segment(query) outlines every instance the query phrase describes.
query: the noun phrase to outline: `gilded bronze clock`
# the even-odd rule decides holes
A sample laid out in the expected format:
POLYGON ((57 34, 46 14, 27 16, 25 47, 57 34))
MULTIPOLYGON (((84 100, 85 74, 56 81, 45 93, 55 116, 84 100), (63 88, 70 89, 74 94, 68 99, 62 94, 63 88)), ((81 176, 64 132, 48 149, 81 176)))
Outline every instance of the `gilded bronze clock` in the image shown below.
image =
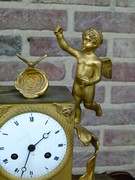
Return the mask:
POLYGON ((58 180, 62 179, 67 180, 72 180, 72 168, 73 148, 74 126, 74 113, 75 105, 74 100, 72 96, 66 87, 55 87, 51 86, 45 94, 36 99, 26 99, 16 90, 12 87, 8 87, 9 91, 5 91, 6 87, 1 87, 0 96, 0 180, 45 180, 49 179, 54 180, 58 180))

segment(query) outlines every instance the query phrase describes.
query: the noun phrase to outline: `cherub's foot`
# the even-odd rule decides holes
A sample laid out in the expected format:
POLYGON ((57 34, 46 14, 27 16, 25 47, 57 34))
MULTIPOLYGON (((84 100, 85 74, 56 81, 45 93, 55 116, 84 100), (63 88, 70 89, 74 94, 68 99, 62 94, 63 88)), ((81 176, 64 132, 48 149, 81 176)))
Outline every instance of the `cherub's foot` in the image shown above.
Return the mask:
POLYGON ((98 103, 98 109, 96 111, 96 116, 101 117, 102 115, 102 110, 100 105, 98 103))

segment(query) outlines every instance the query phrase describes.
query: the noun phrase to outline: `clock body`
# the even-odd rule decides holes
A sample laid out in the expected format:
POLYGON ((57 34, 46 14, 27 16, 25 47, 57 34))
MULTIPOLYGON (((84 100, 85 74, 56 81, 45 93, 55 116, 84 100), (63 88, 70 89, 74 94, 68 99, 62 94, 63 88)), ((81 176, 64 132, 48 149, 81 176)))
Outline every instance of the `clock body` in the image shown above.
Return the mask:
POLYGON ((74 117, 75 103, 73 98, 67 88, 63 87, 50 87, 45 95, 37 99, 26 99, 14 89, 12 88, 8 91, 4 91, 4 90, 0 92, 0 179, 3 180, 44 180, 50 179, 53 180, 58 180, 62 179, 67 180, 72 180, 72 166, 73 150, 74 128, 74 117))

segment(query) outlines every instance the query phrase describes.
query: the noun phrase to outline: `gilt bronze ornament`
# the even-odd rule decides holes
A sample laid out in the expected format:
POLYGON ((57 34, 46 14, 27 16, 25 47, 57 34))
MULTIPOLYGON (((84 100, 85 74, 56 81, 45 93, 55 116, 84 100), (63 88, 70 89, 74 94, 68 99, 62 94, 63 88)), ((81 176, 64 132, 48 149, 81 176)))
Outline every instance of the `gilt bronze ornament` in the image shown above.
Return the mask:
MULTIPOLYGON (((106 57, 104 58, 100 58, 95 54, 95 50, 103 43, 103 36, 101 32, 92 28, 85 30, 82 34, 82 50, 79 50, 69 45, 65 39, 63 33, 63 29, 61 26, 57 25, 54 31, 61 48, 73 56, 77 59, 77 67, 73 86, 72 95, 66 87, 59 86, 49 87, 49 82, 45 72, 35 67, 40 61, 44 59, 47 55, 39 58, 33 62, 27 60, 18 54, 17 57, 19 58, 29 66, 20 73, 15 82, 15 87, 5 87, 1 88, 0 93, 0 148, 1 152, 0 157, 0 180, 18 180, 22 179, 45 180, 51 179, 52 180, 72 180, 73 143, 74 133, 74 129, 76 130, 79 140, 83 143, 85 147, 92 145, 94 148, 94 155, 88 159, 86 166, 86 173, 78 176, 78 180, 98 180, 98 179, 94 172, 95 171, 96 161, 99 149, 99 145, 97 137, 91 132, 81 125, 81 109, 80 104, 83 102, 85 109, 95 110, 96 116, 100 117, 102 114, 102 107, 94 100, 95 94, 95 87, 97 83, 101 81, 102 76, 103 76, 109 79, 112 77, 112 63, 110 59, 106 57), (22 158, 20 165, 20 161, 16 162, 22 158), (23 96, 19 96, 21 92, 23 96), (16 145, 20 142, 20 146, 16 145), (29 161, 31 157, 33 160, 29 161), (22 157, 19 159, 18 156, 22 157), (46 147, 46 142, 48 143, 46 147)), ((107 179, 102 176, 100 179, 107 179)))
POLYGON ((77 59, 77 66, 75 78, 72 92, 74 97, 76 101, 76 110, 75 123, 80 123, 81 121, 81 110, 80 105, 82 101, 85 107, 85 108, 93 110, 96 112, 96 116, 101 116, 102 114, 102 110, 100 104, 97 104, 94 99, 95 93, 95 86, 101 79, 102 75, 107 78, 111 78, 112 74, 112 64, 110 59, 106 58, 100 59, 95 53, 96 48, 98 48, 101 44, 103 40, 103 36, 101 32, 95 29, 91 28, 83 32, 82 37, 82 51, 74 48, 69 45, 65 39, 63 33, 63 29, 61 26, 57 25, 54 31, 55 34, 57 38, 59 45, 63 50, 67 52, 73 56, 77 59))
POLYGON ((36 98, 41 95, 43 95, 46 91, 49 85, 48 79, 46 73, 40 69, 33 67, 47 56, 48 55, 44 55, 43 57, 41 57, 35 61, 34 62, 30 62, 18 54, 17 53, 17 57, 18 57, 28 65, 28 68, 24 69, 19 75, 16 81, 15 80, 15 85, 16 89, 20 91, 20 93, 22 93, 25 98, 36 98))
POLYGON ((91 28, 90 28, 86 30, 82 33, 82 50, 79 50, 70 46, 66 40, 65 39, 63 33, 63 28, 59 25, 57 25, 54 31, 55 34, 57 38, 59 46, 65 51, 72 55, 73 56, 77 59, 77 66, 76 70, 75 79, 73 85, 72 93, 75 99, 76 105, 75 104, 76 109, 75 116, 75 128, 77 132, 78 137, 84 145, 85 146, 87 146, 91 144, 94 146, 95 151, 94 155, 90 158, 89 159, 86 165, 86 173, 80 177, 79 176, 79 180, 95 180, 95 175, 94 173, 96 164, 96 160, 99 148, 99 145, 98 140, 94 134, 85 128, 80 125, 81 121, 81 109, 80 104, 83 102, 85 108, 87 109, 94 110, 96 114, 99 118, 102 114, 102 110, 100 104, 99 104, 94 100, 95 92, 95 85, 101 80, 102 76, 103 76, 109 79, 112 77, 112 63, 110 59, 106 57, 101 59, 95 54, 95 50, 102 44, 103 40, 103 36, 101 32, 95 29, 91 28))
POLYGON ((61 86, 50 86, 45 94, 37 98, 29 98, 27 99, 20 95, 20 92, 13 87, 10 86, 10 91, 3 91, 9 88, 9 87, 1 87, 0 96, 0 180, 72 180, 72 167, 73 151, 74 129, 75 101, 73 97, 68 88, 61 86))
POLYGON ((79 180, 95 180, 95 176, 94 173, 96 164, 96 160, 98 153, 99 149, 99 145, 97 137, 91 132, 87 130, 87 129, 83 127, 79 124, 75 124, 75 128, 77 132, 78 137, 80 140, 84 145, 85 146, 90 146, 88 145, 92 144, 95 150, 94 155, 88 159, 88 161, 86 167, 86 173, 80 177, 79 176, 79 180))

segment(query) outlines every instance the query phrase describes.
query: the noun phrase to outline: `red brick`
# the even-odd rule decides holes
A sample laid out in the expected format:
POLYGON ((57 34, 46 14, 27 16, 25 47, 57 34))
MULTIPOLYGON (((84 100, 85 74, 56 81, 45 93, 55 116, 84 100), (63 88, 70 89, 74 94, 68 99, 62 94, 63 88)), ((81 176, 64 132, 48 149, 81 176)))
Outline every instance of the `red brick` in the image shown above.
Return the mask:
POLYGON ((111 95, 111 103, 121 104, 122 103, 132 103, 130 102, 134 103, 135 101, 135 86, 114 86, 113 88, 112 86, 111 95))
MULTIPOLYGON (((97 157, 96 166, 115 166, 126 165, 133 164, 134 162, 134 151, 123 151, 119 150, 121 151, 100 151, 97 157)), ((92 155, 92 154, 89 150, 89 152, 85 150, 85 146, 84 148, 84 151, 80 152, 74 152, 73 161, 73 167, 85 167, 88 160, 92 155)))
POLYGON ((131 125, 129 124, 135 125, 135 110, 134 108, 126 109, 127 108, 120 109, 116 108, 118 109, 111 109, 113 108, 108 109, 102 108, 103 109, 103 113, 101 117, 97 117, 95 114, 95 112, 91 110, 85 109, 82 111, 82 120, 81 122, 83 126, 96 125, 131 125))
POLYGON ((131 13, 115 12, 75 12, 74 21, 75 21, 75 25, 74 29, 77 31, 83 31, 85 27, 85 29, 86 29, 90 27, 93 27, 98 29, 104 32, 108 32, 125 33, 134 33, 135 31, 135 13, 131 13), (88 20, 89 18, 89 22, 88 20))
POLYGON ((95 95, 95 101, 99 103, 103 103, 104 102, 105 94, 105 87, 103 86, 96 86, 95 95))
POLYGON ((19 29, 26 30, 30 29, 37 30, 54 30, 54 29, 57 24, 61 24, 65 30, 67 27, 67 12, 63 10, 56 10, 38 9, 31 9, 27 10, 19 9, 1 8, 0 11, 0 29, 19 29))
POLYGON ((18 52, 20 55, 22 48, 22 40, 20 36, 0 36, 0 55, 13 56, 15 56, 18 52))
POLYGON ((28 39, 29 43, 30 41, 30 55, 35 56, 41 56, 45 54, 48 54, 48 56, 68 56, 69 54, 63 51, 59 46, 56 38, 54 37, 31 37, 29 38, 28 39))
POLYGON ((97 1, 93 0, 89 1, 90 0, 80 1, 82 0, 77 1, 79 0, 73 0, 75 1, 71 0, 66 1, 64 0, 34 0, 31 2, 36 3, 47 3, 45 4, 49 3, 64 4, 72 4, 81 5, 85 5, 100 6, 109 6, 110 4, 110 2, 106 0, 95 0, 97 1))
POLYGON ((129 130, 123 127, 123 130, 117 129, 119 130, 105 130, 104 134, 104 138, 103 145, 106 146, 124 146, 135 145, 135 130, 133 130, 129 129, 129 130))
POLYGON ((114 81, 123 81, 127 82, 131 81, 135 81, 135 64, 133 63, 115 63, 115 64, 113 63, 112 78, 111 80, 114 81))
MULTIPOLYGON (((61 49, 58 44, 57 39, 54 37, 29 37, 28 40, 30 43, 30 55, 35 56, 40 56, 46 53, 49 55, 47 56, 69 56, 71 55, 61 49)), ((67 38, 65 37, 68 43, 73 47, 77 49, 81 49, 82 38, 67 38)), ((106 56, 107 50, 107 41, 105 40, 103 44, 98 48, 96 52, 98 56, 106 56)))
POLYGON ((14 81, 17 77, 20 72, 25 68, 23 67, 25 67, 27 66, 22 63, 12 61, 8 62, 10 61, 6 61, 4 62, 0 62, 0 81, 14 81))
POLYGON ((90 157, 92 157, 92 156, 94 153, 93 147, 91 145, 89 152, 86 151, 84 146, 84 151, 76 152, 73 153, 73 167, 85 167, 87 162, 90 157), (91 153, 91 150, 93 150, 93 153, 91 153))
POLYGON ((133 0, 116 0, 116 6, 125 7, 135 7, 135 1, 133 0))
POLYGON ((99 48, 97 48, 95 52, 98 57, 105 57, 107 55, 107 51, 108 41, 104 39, 102 44, 101 44, 99 48))
MULTIPOLYGON (((25 68, 26 68, 26 65, 24 63, 12 61, 11 62, 5 61, 7 62, 0 62, 0 81, 14 81, 17 77, 20 72, 25 68)), ((63 63, 61 62, 62 63, 58 63, 60 62, 53 64, 46 62, 45 63, 41 63, 38 65, 36 66, 38 67, 46 72, 48 79, 53 81, 56 80, 58 81, 61 80, 65 77, 65 67, 63 63)))
POLYGON ((66 74, 65 65, 63 62, 58 62, 51 64, 53 63, 46 62, 45 63, 41 63, 36 67, 38 67, 46 72, 47 75, 49 80, 52 81, 58 81, 63 80, 66 74))
POLYGON ((114 152, 110 151, 111 152, 105 151, 100 151, 97 158, 97 166, 115 166, 126 165, 133 164, 134 162, 134 151, 126 150, 128 151, 124 150, 126 151, 119 150, 121 151, 112 151, 114 152))
POLYGON ((135 39, 133 38, 131 39, 114 39, 114 43, 113 54, 114 57, 124 57, 131 58, 135 57, 135 39))

